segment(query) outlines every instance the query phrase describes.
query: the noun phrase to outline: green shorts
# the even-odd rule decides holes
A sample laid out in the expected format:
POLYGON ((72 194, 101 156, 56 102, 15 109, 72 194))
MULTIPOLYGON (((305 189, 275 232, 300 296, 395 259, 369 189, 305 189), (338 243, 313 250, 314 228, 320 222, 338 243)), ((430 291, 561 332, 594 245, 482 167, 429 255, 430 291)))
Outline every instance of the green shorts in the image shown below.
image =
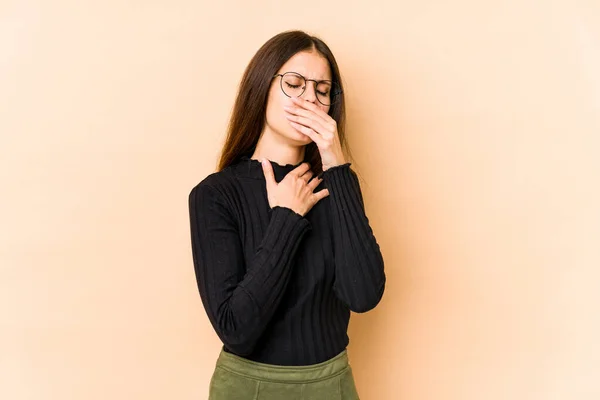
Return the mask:
POLYGON ((348 361, 347 349, 343 351, 336 356, 322 363, 304 366, 284 366, 259 363, 226 352, 222 349, 217 361, 215 370, 210 381, 209 394, 209 400, 359 400, 351 368, 348 361))

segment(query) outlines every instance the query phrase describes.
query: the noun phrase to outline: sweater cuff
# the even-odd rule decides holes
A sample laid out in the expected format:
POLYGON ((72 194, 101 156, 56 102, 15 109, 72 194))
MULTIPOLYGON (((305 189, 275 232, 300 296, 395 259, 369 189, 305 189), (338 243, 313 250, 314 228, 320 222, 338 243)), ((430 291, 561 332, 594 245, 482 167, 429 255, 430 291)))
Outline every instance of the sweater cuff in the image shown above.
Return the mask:
POLYGON ((326 174, 332 173, 339 172, 339 170, 344 170, 348 169, 351 165, 351 162, 347 162, 347 163, 342 164, 331 167, 321 173, 326 174))
POLYGON ((322 173, 322 177, 330 193, 334 197, 339 197, 336 195, 340 195, 344 196, 350 194, 360 197, 362 196, 357 177, 350 167, 351 163, 344 163, 346 164, 337 165, 328 169, 322 173))
POLYGON ((348 212, 354 215, 358 215, 364 212, 364 203, 360 186, 357 175, 350 167, 351 163, 346 163, 329 168, 323 172, 323 180, 329 191, 331 199, 331 203, 334 208, 333 212, 348 212))

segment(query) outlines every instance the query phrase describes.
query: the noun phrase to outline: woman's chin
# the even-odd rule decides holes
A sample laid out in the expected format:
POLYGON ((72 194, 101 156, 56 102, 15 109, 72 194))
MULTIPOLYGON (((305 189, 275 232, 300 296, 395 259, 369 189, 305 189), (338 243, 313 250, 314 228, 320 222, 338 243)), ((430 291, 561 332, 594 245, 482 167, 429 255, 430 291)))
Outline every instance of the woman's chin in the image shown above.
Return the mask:
POLYGON ((290 129, 292 129, 292 133, 291 137, 295 140, 296 140, 304 144, 307 144, 311 142, 312 140, 310 137, 298 131, 293 128, 290 129))
POLYGON ((279 131, 279 134, 288 140, 293 142, 296 144, 305 145, 311 143, 312 139, 308 136, 290 126, 289 129, 279 131))

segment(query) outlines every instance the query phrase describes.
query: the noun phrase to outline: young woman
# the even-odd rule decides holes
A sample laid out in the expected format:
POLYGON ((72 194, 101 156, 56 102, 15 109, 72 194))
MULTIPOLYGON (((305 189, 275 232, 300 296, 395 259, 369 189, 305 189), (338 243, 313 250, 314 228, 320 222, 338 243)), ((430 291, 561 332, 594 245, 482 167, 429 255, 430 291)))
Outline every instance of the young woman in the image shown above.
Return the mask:
POLYGON ((189 198, 193 259, 199 293, 210 321, 223 344, 210 384, 210 400, 235 399, 301 399, 354 400, 358 397, 346 349, 349 342, 347 331, 351 311, 361 313, 373 309, 382 298, 386 280, 382 255, 366 216, 359 182, 344 154, 345 103, 340 74, 334 55, 323 41, 300 31, 289 31, 274 36, 261 47, 249 63, 242 78, 217 172, 210 174, 191 190, 189 198))

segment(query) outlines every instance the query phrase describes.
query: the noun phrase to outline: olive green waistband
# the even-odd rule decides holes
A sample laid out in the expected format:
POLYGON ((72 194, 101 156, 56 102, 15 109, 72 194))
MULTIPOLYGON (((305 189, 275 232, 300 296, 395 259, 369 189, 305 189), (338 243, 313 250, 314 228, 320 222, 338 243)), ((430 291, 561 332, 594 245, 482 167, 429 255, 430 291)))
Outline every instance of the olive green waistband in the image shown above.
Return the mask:
POLYGON ((347 351, 346 349, 334 357, 321 363, 309 365, 297 366, 285 366, 268 364, 252 361, 236 355, 227 352, 222 349, 216 363, 217 368, 222 368, 228 371, 254 379, 265 381, 288 383, 309 382, 323 380, 339 375, 348 369, 349 365, 347 351))

